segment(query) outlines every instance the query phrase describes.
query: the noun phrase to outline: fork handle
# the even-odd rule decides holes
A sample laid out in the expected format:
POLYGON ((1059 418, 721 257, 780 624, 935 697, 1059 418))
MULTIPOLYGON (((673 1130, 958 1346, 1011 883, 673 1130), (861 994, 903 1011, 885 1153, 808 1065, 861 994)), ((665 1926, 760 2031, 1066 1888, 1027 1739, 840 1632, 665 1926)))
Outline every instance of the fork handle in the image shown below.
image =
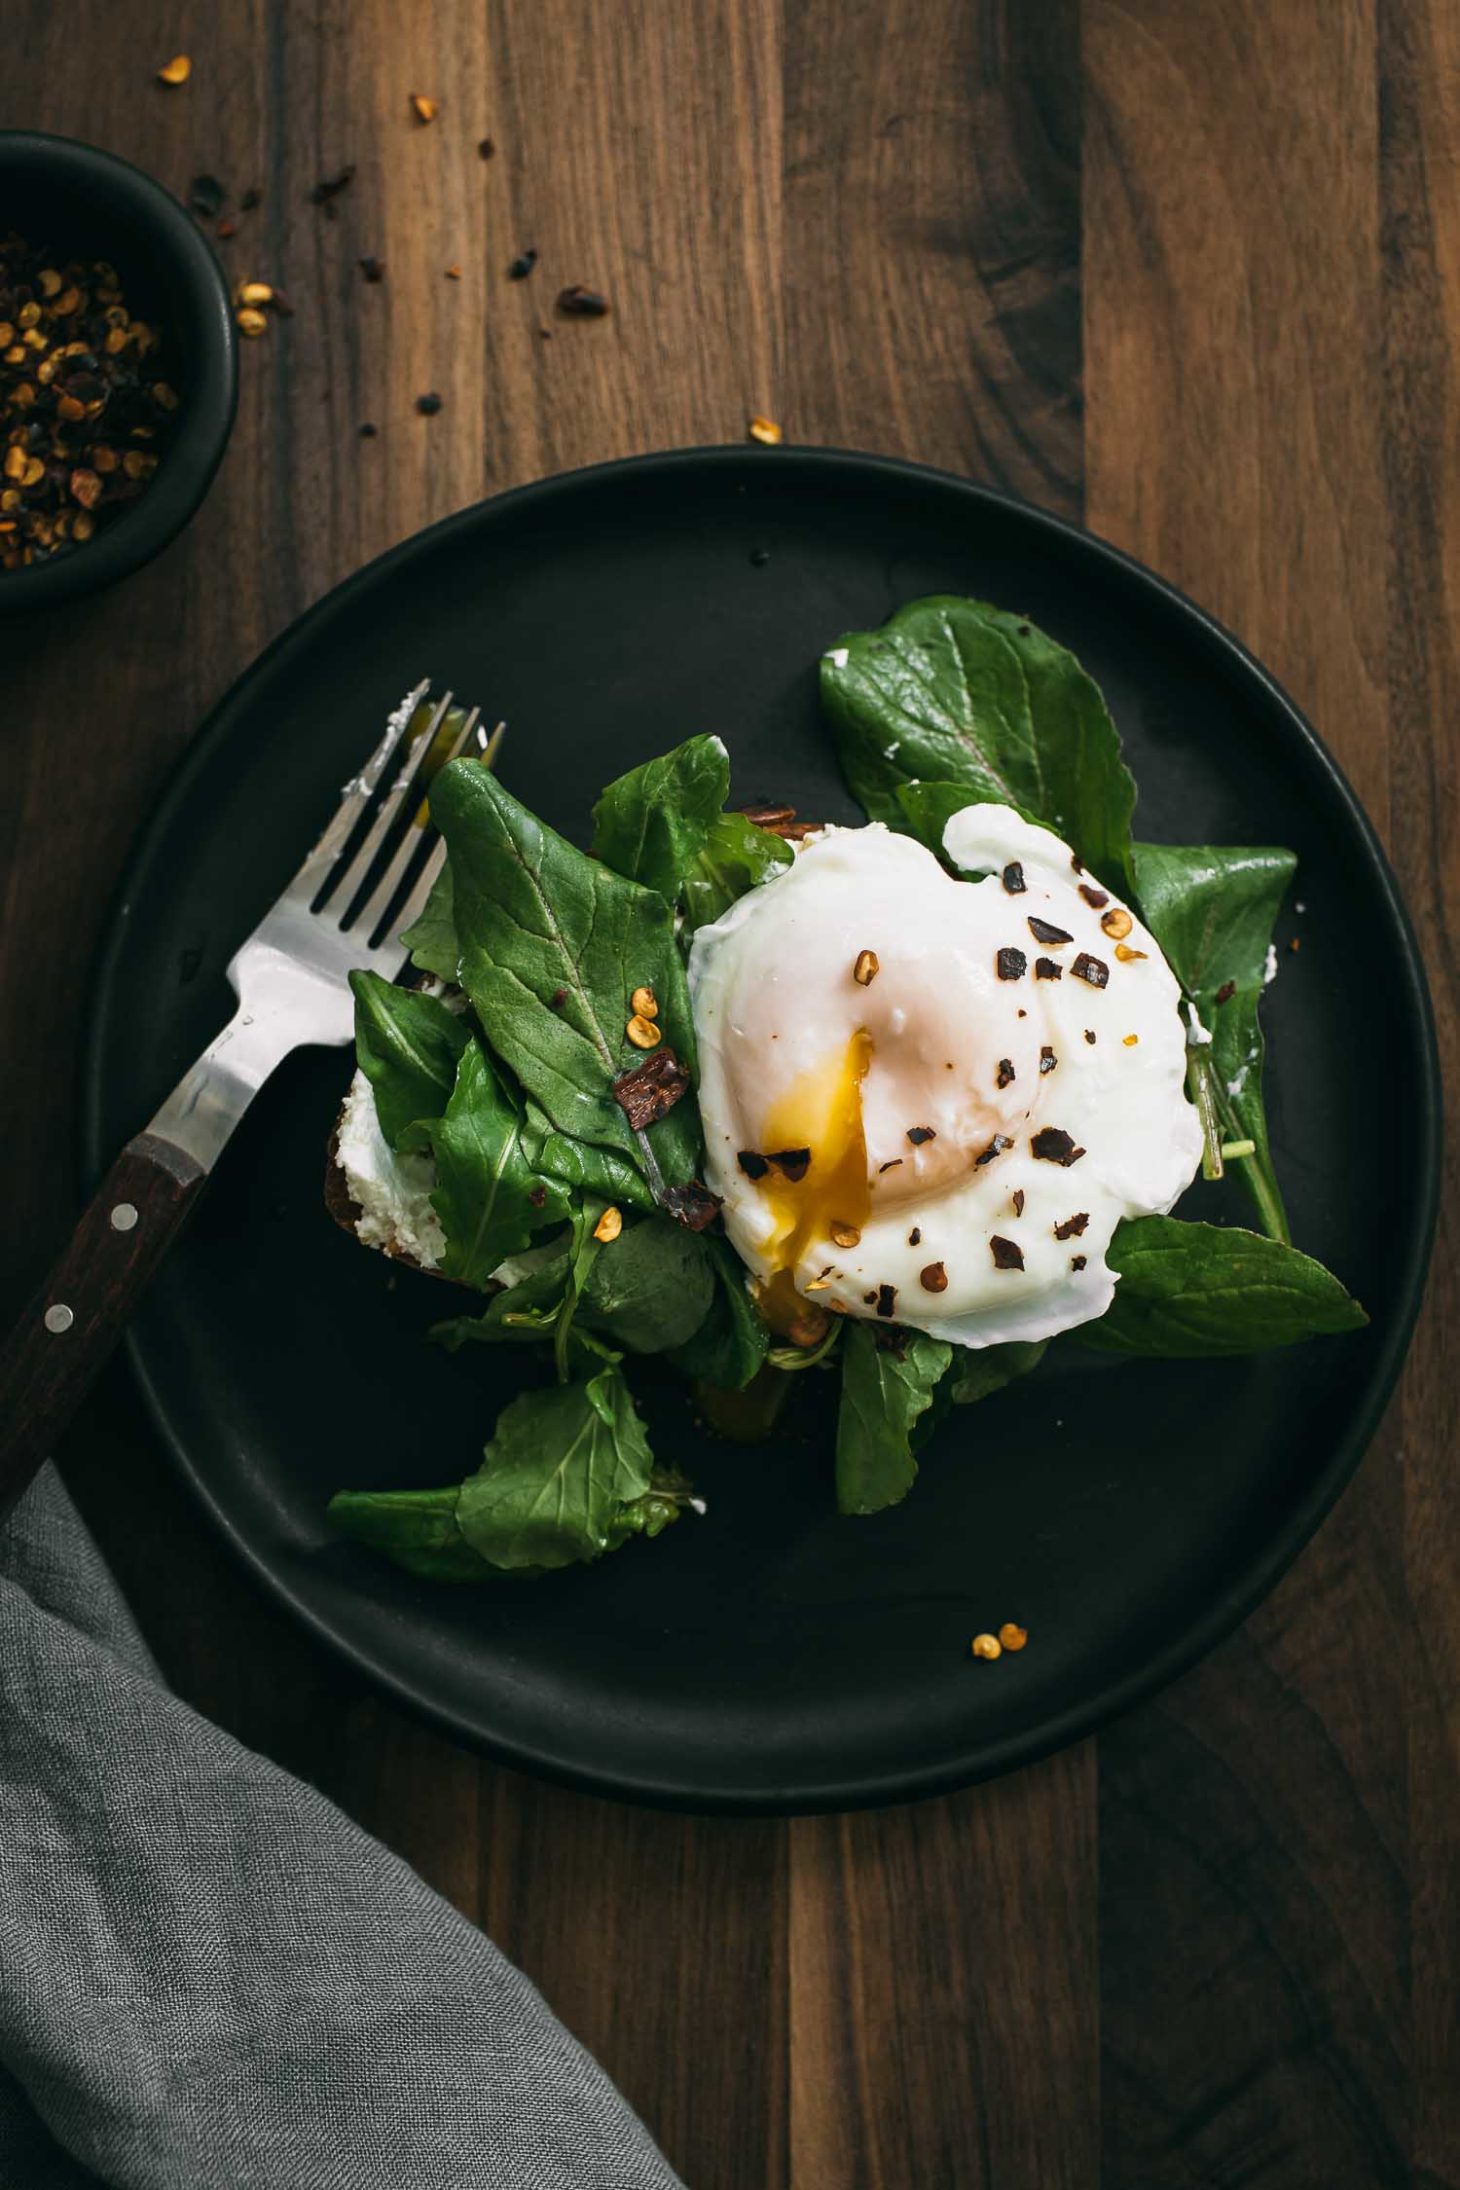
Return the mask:
POLYGON ((167 1140, 144 1130, 123 1149, 78 1222, 67 1247, 0 1350, 0 1514, 8 1510, 48 1456, 95 1379, 134 1310, 152 1274, 205 1186, 208 1172, 196 1158, 167 1140))

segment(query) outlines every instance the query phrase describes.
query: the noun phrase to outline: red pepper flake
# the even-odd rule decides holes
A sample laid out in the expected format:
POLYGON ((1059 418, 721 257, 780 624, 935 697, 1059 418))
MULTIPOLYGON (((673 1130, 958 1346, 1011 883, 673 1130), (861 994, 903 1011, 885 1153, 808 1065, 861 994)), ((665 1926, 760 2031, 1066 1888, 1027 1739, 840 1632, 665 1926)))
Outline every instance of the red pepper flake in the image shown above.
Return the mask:
POLYGON ((1297 953, 1301 948, 1301 937, 1294 936, 1290 940, 1287 947, 1290 953, 1297 953))
POLYGON ((1017 1243, 998 1235, 992 1235, 988 1240, 995 1268, 1002 1271, 1022 1271, 1025 1267, 1023 1251, 1017 1243))
POLYGON ((996 952, 996 976, 1002 981, 1017 980, 1023 976, 1027 968, 1026 954, 1016 947, 1003 947, 996 952))
POLYGON ((915 1246, 921 1243, 921 1232, 920 1227, 914 1227, 910 1232, 908 1236, 908 1245, 915 1246))
POLYGON ((925 1266, 920 1273, 920 1285, 930 1293, 939 1294, 947 1290, 948 1280, 945 1266, 941 1260, 925 1266))
POLYGON ((1088 1045, 1095 1046, 1097 1038, 1095 1032, 1087 1028, 1084 1032, 1084 1039, 1088 1045))
POLYGON ((1063 969, 1059 963, 1047 957, 1041 956, 1035 960, 1034 974, 1036 979, 1051 980, 1060 980, 1063 976, 1063 969))
POLYGON ((1001 1058, 998 1062, 996 1078, 996 1087, 1001 1090, 1014 1082, 1016 1076, 1014 1064, 1009 1058, 1001 1058))
POLYGON ((685 1184, 666 1186, 662 1198, 662 1206, 673 1219, 691 1231, 700 1232, 713 1222, 721 1207, 721 1200, 696 1179, 685 1184))
POLYGON ((1023 1213, 1026 1199, 1024 1190, 1020 1189, 1015 1191, 1012 1197, 1012 1205, 1016 1217, 1021 1217, 1023 1213))
POLYGON ((416 397, 415 408, 421 416, 433 416, 439 413, 443 406, 443 400, 437 392, 427 392, 416 397))
POLYGON ((986 1147, 975 1159, 975 1168, 985 1167, 1013 1145, 1012 1138, 996 1132, 986 1147))
POLYGON ((528 1198, 532 1206, 540 1208, 545 1205, 547 1192, 545 1184, 540 1184, 530 1189, 528 1198))
POLYGON ((189 185, 188 202, 189 209, 201 219, 214 219, 219 215, 227 195, 225 187, 216 177, 206 173, 195 176, 189 185))
POLYGON ((1027 923, 1036 941, 1052 946, 1058 946, 1074 940, 1072 935, 1058 926, 1034 916, 1028 916, 1027 923))
POLYGON ((423 125, 429 124, 435 120, 439 112, 439 101, 429 96, 413 92, 410 96, 410 105, 418 122, 423 125))
POLYGON ((1050 1045, 1042 1045, 1040 1055, 1040 1064, 1039 1068, 1040 1076, 1045 1076, 1052 1072, 1056 1069, 1058 1060, 1055 1052, 1050 1045))
POLYGON ((601 317, 610 314, 611 305, 606 297, 582 284, 572 284, 560 291, 556 300, 558 311, 566 317, 601 317))
POLYGON ((375 438, 378 434, 378 427, 372 422, 362 422, 358 430, 359 438, 375 438))
POLYGON ((458 264, 454 264, 445 269, 445 278, 458 282, 462 277, 462 267, 458 264))
POLYGON ((1088 884, 1079 884, 1079 894, 1092 909, 1100 910, 1109 904, 1109 894, 1088 884))
POLYGON ((310 202, 323 208, 327 217, 333 219, 337 214, 336 199, 353 181, 356 170, 352 163, 346 166, 333 176, 322 179, 315 184, 309 194, 310 202))
POLYGON ((479 142, 477 148, 479 157, 484 160, 494 157, 496 149, 494 141, 491 137, 484 137, 479 142))
POLYGON ((230 219, 222 219, 216 224, 215 235, 221 240, 231 240, 237 233, 236 224, 230 219))
POLYGON ((1089 1214, 1081 1211, 1054 1228, 1054 1239, 1062 1242, 1074 1237, 1082 1236, 1089 1223, 1089 1214))
POLYGON ((921 1146, 936 1139, 936 1130, 926 1126, 918 1126, 913 1128, 907 1129, 906 1138, 912 1146, 921 1146))
POLYGON ((890 1319, 894 1312, 896 1297, 896 1289, 892 1284, 883 1283, 878 1287, 876 1299, 876 1313, 881 1318, 890 1319))
POLYGON ((644 1061, 612 1083, 612 1093, 635 1132, 643 1130, 665 1116, 688 1090, 691 1078, 671 1048, 664 1046, 646 1057, 644 1061))
POLYGON ((1080 1254, 1071 1258, 1070 1268, 1074 1273, 1084 1270, 1087 1265, 1087 1256, 1080 1254))
POLYGON ((1071 973, 1096 988, 1105 988, 1109 979, 1109 968, 1103 961, 1083 951, 1072 962, 1071 973))
POLYGON ((566 1002, 568 993, 566 988, 560 987, 554 991, 550 1001, 551 1009, 561 1009, 566 1002))
POLYGON ((1215 1002, 1219 1005, 1226 1003, 1235 994, 1236 984, 1234 980, 1229 979, 1216 991, 1215 1002))
POLYGON ((358 264, 365 281, 370 284, 378 284, 385 278, 385 262, 378 257, 371 255, 360 257, 358 264))
POLYGON ((1057 1127, 1045 1127, 1032 1137, 1031 1148, 1036 1158, 1057 1163, 1067 1168, 1084 1156, 1085 1148, 1077 1147, 1069 1133, 1057 1127))
POLYGON ((811 1155, 809 1146, 767 1153, 767 1161, 781 1171, 789 1183, 798 1183, 805 1178, 810 1165, 811 1155))
POLYGON ((894 1168, 903 1167, 904 1158, 889 1159, 878 1166, 878 1176, 882 1175, 894 1168))
POLYGON ((737 1163, 742 1172, 753 1181, 757 1181, 766 1176, 769 1170, 769 1163, 763 1155, 751 1150, 742 1150, 737 1153, 737 1163))
POLYGON ((508 278, 515 282, 524 280, 531 275, 538 261, 539 254, 536 248, 530 247, 520 252, 509 264, 507 271, 508 278))
POLYGON ((1022 894, 1028 889, 1021 862, 1014 861, 1007 864, 1002 871, 1002 884, 1008 894, 1022 894))

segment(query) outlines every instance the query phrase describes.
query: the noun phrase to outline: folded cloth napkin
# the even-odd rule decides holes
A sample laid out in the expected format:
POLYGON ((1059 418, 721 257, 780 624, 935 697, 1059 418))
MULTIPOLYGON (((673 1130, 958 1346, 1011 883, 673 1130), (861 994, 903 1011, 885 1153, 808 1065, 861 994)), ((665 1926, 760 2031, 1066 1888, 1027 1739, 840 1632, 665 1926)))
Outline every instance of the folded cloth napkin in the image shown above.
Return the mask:
POLYGON ((98 2182, 140 2190, 668 2190, 676 2179, 627 2105, 523 1977, 460 1915, 317 1793, 243 1747, 170 1694, 60 1480, 48 1467, 0 1535, 0 2184, 20 2190, 81 2190, 98 2182))

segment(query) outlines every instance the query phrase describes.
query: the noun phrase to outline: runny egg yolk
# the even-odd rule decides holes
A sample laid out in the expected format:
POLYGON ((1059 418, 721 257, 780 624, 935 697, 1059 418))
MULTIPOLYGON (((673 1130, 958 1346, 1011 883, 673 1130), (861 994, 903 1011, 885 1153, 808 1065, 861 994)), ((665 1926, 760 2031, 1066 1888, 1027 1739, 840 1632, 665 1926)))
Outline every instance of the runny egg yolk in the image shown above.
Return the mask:
POLYGON ((794 1288, 794 1273, 805 1250, 819 1239, 831 1240, 833 1225, 860 1231, 870 1216, 870 1192, 862 1107, 862 1086, 873 1056, 872 1036, 859 1028, 843 1051, 799 1076, 775 1104, 767 1119, 764 1142, 768 1153, 808 1150, 810 1159, 803 1176, 791 1179, 773 1162, 760 1188, 776 1220, 776 1233, 766 1249, 776 1268, 760 1290, 760 1305, 772 1327, 784 1332, 807 1305, 794 1288))

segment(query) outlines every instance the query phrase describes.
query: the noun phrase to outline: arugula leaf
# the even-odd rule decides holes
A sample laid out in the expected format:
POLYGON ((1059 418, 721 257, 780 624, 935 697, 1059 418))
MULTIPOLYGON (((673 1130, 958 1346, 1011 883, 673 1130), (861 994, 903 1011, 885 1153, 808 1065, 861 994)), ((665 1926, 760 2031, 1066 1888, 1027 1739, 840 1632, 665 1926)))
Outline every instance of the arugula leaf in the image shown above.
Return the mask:
POLYGON ((510 1286, 492 1295, 483 1313, 453 1317, 432 1325, 428 1335, 452 1353, 469 1343, 537 1343, 552 1337, 573 1276, 574 1256, 566 1234, 562 1244, 540 1251, 542 1259, 510 1286))
POLYGON ((725 746, 717 736, 699 735, 619 777, 605 789, 594 809, 593 855, 621 875, 654 890, 672 903, 677 898, 687 863, 698 853, 712 824, 718 819, 729 789, 729 763, 725 746))
POLYGON ((746 1268, 726 1239, 702 1235, 708 1247, 717 1285, 709 1310, 693 1336, 670 1352, 671 1362, 685 1377, 720 1389, 741 1390, 748 1386, 765 1362, 770 1342, 770 1329, 754 1304, 748 1285, 746 1268))
POLYGON ((909 1332, 903 1355, 879 1345, 871 1329, 860 1320, 849 1327, 842 1351, 842 1387, 836 1438, 836 1479, 838 1507, 843 1514, 867 1515, 899 1502, 911 1487, 918 1471, 908 1438, 912 1427, 931 1403, 937 1384, 951 1363, 952 1347, 945 1342, 909 1332))
POLYGON ((705 1238, 664 1217, 650 1217, 625 1228, 617 1239, 602 1246, 583 1288, 583 1306, 593 1324, 630 1351, 647 1354, 667 1351, 690 1341, 708 1313, 715 1290, 714 1264, 705 1238))
POLYGON ((872 818, 902 826, 897 786, 916 781, 958 783, 969 800, 1006 802, 1058 832, 1093 872, 1115 882, 1125 877, 1135 787, 1120 757, 1119 738, 1098 688, 1074 657, 1022 619, 978 602, 939 596, 905 605, 877 632, 847 634, 821 660, 821 691, 849 786, 872 818))
POLYGON ((383 1492, 339 1492, 329 1501, 328 1516, 344 1534, 423 1578, 441 1581, 478 1581, 493 1572, 462 1536, 457 1519, 460 1485, 438 1490, 383 1492))
POLYGON ((655 1207, 653 1196, 639 1169, 627 1158, 610 1150, 560 1134, 537 1104, 527 1101, 527 1121, 532 1160, 537 1170, 567 1187, 586 1191, 608 1202, 648 1211, 655 1207))
POLYGON ((1123 1222, 1116 1230, 1107 1258, 1120 1277, 1113 1304, 1102 1318, 1079 1328, 1071 1335, 1086 1347, 1127 1354, 1187 1358, 1241 1354, 1290 1344, 1311 1336, 1352 1330, 1368 1322, 1362 1308, 1321 1264, 1276 1240, 1239 1228, 1150 1216, 1123 1222))
POLYGON ((647 983, 657 995, 663 1032, 687 1067, 694 1069, 693 1025, 671 909, 665 900, 577 850, 535 818, 481 764, 463 759, 445 768, 432 791, 432 811, 450 850, 454 873, 453 908, 461 949, 460 978, 495 1049, 561 1134, 619 1152, 642 1167, 651 1184, 692 1177, 700 1145, 695 1105, 683 1101, 646 1134, 635 1135, 612 1093, 612 1082, 641 1059, 625 1038, 633 989, 647 983))
POLYGON ((415 966, 452 985, 457 984, 460 950, 453 913, 453 883, 449 858, 443 865, 420 916, 399 938, 409 952, 415 966))
POLYGON ((698 736, 623 776, 607 788, 594 811, 594 853, 617 872, 682 905, 691 929, 718 917, 746 891, 792 860, 790 846, 738 813, 721 811, 729 791, 729 764, 724 744, 714 736, 698 736))
POLYGON ((504 1257, 520 1252, 543 1226, 562 1222, 569 1212, 569 1196, 560 1182, 540 1176, 531 1159, 522 1113, 507 1094, 479 1042, 470 1039, 459 1060, 454 1088, 443 1116, 430 1127, 430 1141, 438 1176, 431 1199, 445 1232, 444 1274, 464 1284, 481 1288, 504 1257))
POLYGON ((949 1379, 951 1400, 956 1404, 972 1404, 990 1395, 1037 1367, 1047 1350, 1048 1340, 1006 1342, 978 1350, 962 1350, 949 1379))
POLYGON ((1223 1139, 1255 1141, 1254 1156, 1238 1160, 1240 1173, 1266 1231, 1286 1244, 1291 1238, 1270 1151, 1262 1092, 1264 1045, 1259 1016, 1269 947, 1281 901, 1297 865, 1293 853, 1277 848, 1179 847, 1140 844, 1132 846, 1132 871, 1136 894, 1147 921, 1213 1040, 1193 1056, 1193 1070, 1206 1074, 1223 1139))
POLYGON ((698 853, 687 864, 679 891, 688 926, 693 929, 718 919, 739 898, 793 862, 792 846, 774 833, 756 826, 743 813, 725 812, 713 822, 698 853))
POLYGON ((451 1096, 459 1060, 471 1037, 460 1015, 449 1010, 438 998, 394 985, 373 972, 355 971, 348 976, 355 1001, 356 1059, 371 1085, 382 1132, 392 1149, 423 1148, 428 1142, 426 1123, 441 1116, 451 1096))
MULTIPOLYGON (((630 1511, 651 1492, 652 1464, 648 1442, 621 1372, 609 1366, 585 1381, 521 1395, 501 1413, 481 1470, 462 1484, 457 1519, 463 1538, 491 1565, 507 1569, 550 1569, 596 1558, 647 1523, 647 1516, 630 1511)), ((657 1518, 659 1527, 674 1514, 672 1510, 657 1518)))
POLYGON ((342 1532, 427 1579, 458 1581, 530 1576, 597 1558, 637 1534, 659 1535, 692 1499, 684 1478, 653 1471, 648 1444, 620 1372, 610 1366, 573 1385, 524 1394, 503 1410, 479 1471, 461 1484, 440 1490, 338 1493, 329 1503, 330 1516, 342 1532))

